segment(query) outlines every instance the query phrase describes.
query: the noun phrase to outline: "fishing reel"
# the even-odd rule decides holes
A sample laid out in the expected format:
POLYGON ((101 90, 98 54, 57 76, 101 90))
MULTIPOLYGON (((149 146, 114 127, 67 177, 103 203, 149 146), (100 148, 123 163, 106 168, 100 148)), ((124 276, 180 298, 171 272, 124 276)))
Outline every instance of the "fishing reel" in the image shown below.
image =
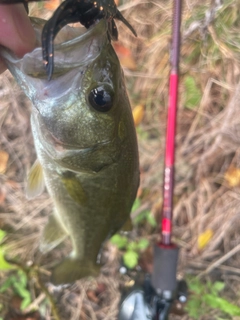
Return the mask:
POLYGON ((178 248, 174 245, 167 247, 159 245, 156 245, 154 249, 154 258, 153 271, 152 275, 148 274, 144 275, 140 274, 132 287, 123 291, 118 318, 118 320, 167 320, 170 311, 174 305, 183 305, 187 300, 187 286, 184 280, 177 281, 176 276, 176 271, 178 255, 178 248))

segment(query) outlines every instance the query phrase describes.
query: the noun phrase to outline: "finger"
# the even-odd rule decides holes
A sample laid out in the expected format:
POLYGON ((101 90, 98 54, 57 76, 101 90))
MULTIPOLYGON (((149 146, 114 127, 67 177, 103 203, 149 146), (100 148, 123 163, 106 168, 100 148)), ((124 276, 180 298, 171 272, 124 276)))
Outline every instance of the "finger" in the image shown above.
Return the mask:
POLYGON ((0 5, 0 44, 8 48, 13 51, 16 55, 21 56, 28 52, 33 50, 35 46, 35 34, 28 17, 25 9, 22 4, 18 4, 14 5, 0 5))
POLYGON ((0 74, 6 70, 7 68, 3 61, 0 59, 0 74))

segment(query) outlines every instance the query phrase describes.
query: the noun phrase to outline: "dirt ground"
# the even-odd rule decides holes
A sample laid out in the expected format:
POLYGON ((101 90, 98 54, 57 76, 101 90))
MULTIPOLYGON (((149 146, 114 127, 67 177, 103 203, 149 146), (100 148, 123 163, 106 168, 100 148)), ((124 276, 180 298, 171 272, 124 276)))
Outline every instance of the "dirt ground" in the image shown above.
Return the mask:
MULTIPOLYGON (((239 4, 238 0, 218 1, 201 1, 189 0, 184 2, 182 25, 182 45, 181 50, 179 108, 178 115, 173 240, 180 248, 178 276, 199 275, 206 279, 225 281, 227 297, 239 306, 240 220, 239 204, 240 200, 240 119, 239 114, 240 88, 239 77, 240 73, 239 4)), ((38 243, 43 228, 52 209, 52 202, 46 192, 32 201, 25 198, 26 176, 36 158, 30 123, 31 103, 20 90, 8 71, 0 77, 0 181, 0 228, 7 232, 6 242, 8 254, 19 261, 22 266, 33 271, 35 265, 40 266, 41 280, 37 277, 29 275, 28 289, 32 298, 32 303, 23 313, 19 311, 21 301, 13 291, 0 292, 0 313, 5 320, 20 319, 49 319, 53 318, 93 320, 116 319, 117 315, 121 288, 131 284, 136 271, 124 276, 119 273, 119 263, 122 253, 111 243, 106 244, 102 259, 103 263, 101 275, 97 279, 77 281, 74 285, 58 288, 45 281, 49 275, 48 271, 52 264, 68 254, 71 246, 68 242, 46 255, 41 254, 38 249, 38 243), (37 311, 31 313, 34 306, 37 311)), ((148 210, 157 221, 161 213, 162 202, 163 164, 168 96, 169 52, 171 33, 172 6, 170 2, 158 1, 129 0, 120 3, 120 9, 137 31, 137 39, 119 22, 119 46, 116 50, 124 69, 127 87, 133 109, 140 104, 144 112, 137 125, 141 178, 138 195, 140 206, 131 214, 134 218, 148 210)), ((158 228, 144 222, 135 226, 128 238, 133 239, 147 238, 152 245, 158 238, 158 228)), ((141 254, 140 265, 148 271, 151 266, 152 253, 149 248, 141 254)), ((51 14, 49 10, 34 4, 29 13, 49 18, 51 14)), ((15 271, 6 272, 0 270, 0 287, 15 271)), ((192 319, 185 313, 175 313, 169 319, 192 319)), ((214 314, 208 314, 198 319, 214 320, 214 314)))

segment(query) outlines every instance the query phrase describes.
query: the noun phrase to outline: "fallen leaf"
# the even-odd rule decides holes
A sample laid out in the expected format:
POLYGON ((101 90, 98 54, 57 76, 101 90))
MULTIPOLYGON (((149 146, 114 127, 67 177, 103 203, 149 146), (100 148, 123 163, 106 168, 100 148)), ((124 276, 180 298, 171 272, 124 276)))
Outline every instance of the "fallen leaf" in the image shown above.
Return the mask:
POLYGON ((134 108, 132 112, 133 114, 134 122, 135 126, 136 126, 140 124, 143 118, 144 114, 144 106, 140 104, 135 107, 134 108))
POLYGON ((53 10, 52 11, 56 9, 60 4, 60 0, 52 0, 50 1, 49 1, 45 3, 44 4, 44 8, 49 10, 53 10))
POLYGON ((118 6, 119 4, 119 0, 114 0, 116 5, 118 6))
POLYGON ((6 195, 6 190, 3 186, 1 189, 0 187, 0 205, 5 201, 6 195))
POLYGON ((3 173, 1 174, 5 173, 7 167, 7 163, 9 158, 9 154, 5 151, 4 150, 0 150, 0 174, 3 173))
POLYGON ((7 180, 5 183, 6 185, 14 189, 20 189, 21 188, 21 184, 13 180, 7 180))
POLYGON ((97 287, 95 291, 97 296, 105 292, 107 288, 105 284, 103 283, 99 283, 98 282, 97 287))
POLYGON ((99 299, 96 294, 95 291, 91 290, 88 290, 87 293, 88 299, 96 303, 97 305, 99 303, 99 299))
POLYGON ((43 319, 39 311, 34 311, 26 314, 21 312, 19 309, 9 306, 9 309, 7 314, 5 315, 4 320, 39 320, 43 319))
POLYGON ((114 43, 113 46, 117 54, 119 59, 122 66, 127 68, 131 70, 136 70, 137 66, 134 58, 133 57, 131 50, 122 45, 118 43, 114 43))
POLYGON ((11 298, 10 303, 10 305, 12 308, 20 310, 22 299, 22 298, 16 295, 15 295, 11 298))
POLYGON ((0 248, 0 270, 7 271, 13 269, 17 268, 13 265, 8 263, 5 259, 5 247, 1 245, 0 248))
POLYGON ((137 192, 137 194, 136 198, 138 198, 142 195, 143 191, 142 187, 140 185, 137 192))
POLYGON ((202 233, 198 236, 198 249, 201 250, 209 243, 213 236, 213 231, 210 229, 208 229, 202 233))
POLYGON ((240 169, 235 167, 231 165, 226 172, 224 176, 225 179, 228 183, 230 187, 233 187, 240 186, 240 169))
POLYGON ((139 265, 142 269, 143 271, 147 273, 152 274, 153 268, 153 250, 152 246, 150 246, 142 253, 141 253, 139 261, 139 265))
POLYGON ((85 307, 81 308, 80 315, 79 319, 84 320, 86 320, 90 318, 88 317, 87 317, 85 308, 83 308, 85 307))
POLYGON ((125 56, 130 56, 132 55, 130 49, 129 49, 122 45, 118 43, 113 43, 113 46, 115 50, 117 53, 117 54, 125 56))
POLYGON ((136 70, 137 67, 135 62, 133 58, 132 57, 120 56, 119 57, 120 63, 123 67, 128 68, 128 69, 133 71, 136 70))

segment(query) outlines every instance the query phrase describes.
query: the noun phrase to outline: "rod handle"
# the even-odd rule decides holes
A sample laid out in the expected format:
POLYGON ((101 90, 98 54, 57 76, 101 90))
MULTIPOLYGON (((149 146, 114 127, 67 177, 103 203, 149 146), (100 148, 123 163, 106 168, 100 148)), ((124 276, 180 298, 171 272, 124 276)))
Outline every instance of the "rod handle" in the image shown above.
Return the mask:
POLYGON ((177 286, 177 281, 176 277, 178 257, 179 253, 179 249, 176 245, 165 246, 157 244, 154 247, 154 252, 153 271, 152 275, 151 280, 152 285, 158 294, 162 293, 164 291, 170 291, 172 292, 176 290, 177 286))

